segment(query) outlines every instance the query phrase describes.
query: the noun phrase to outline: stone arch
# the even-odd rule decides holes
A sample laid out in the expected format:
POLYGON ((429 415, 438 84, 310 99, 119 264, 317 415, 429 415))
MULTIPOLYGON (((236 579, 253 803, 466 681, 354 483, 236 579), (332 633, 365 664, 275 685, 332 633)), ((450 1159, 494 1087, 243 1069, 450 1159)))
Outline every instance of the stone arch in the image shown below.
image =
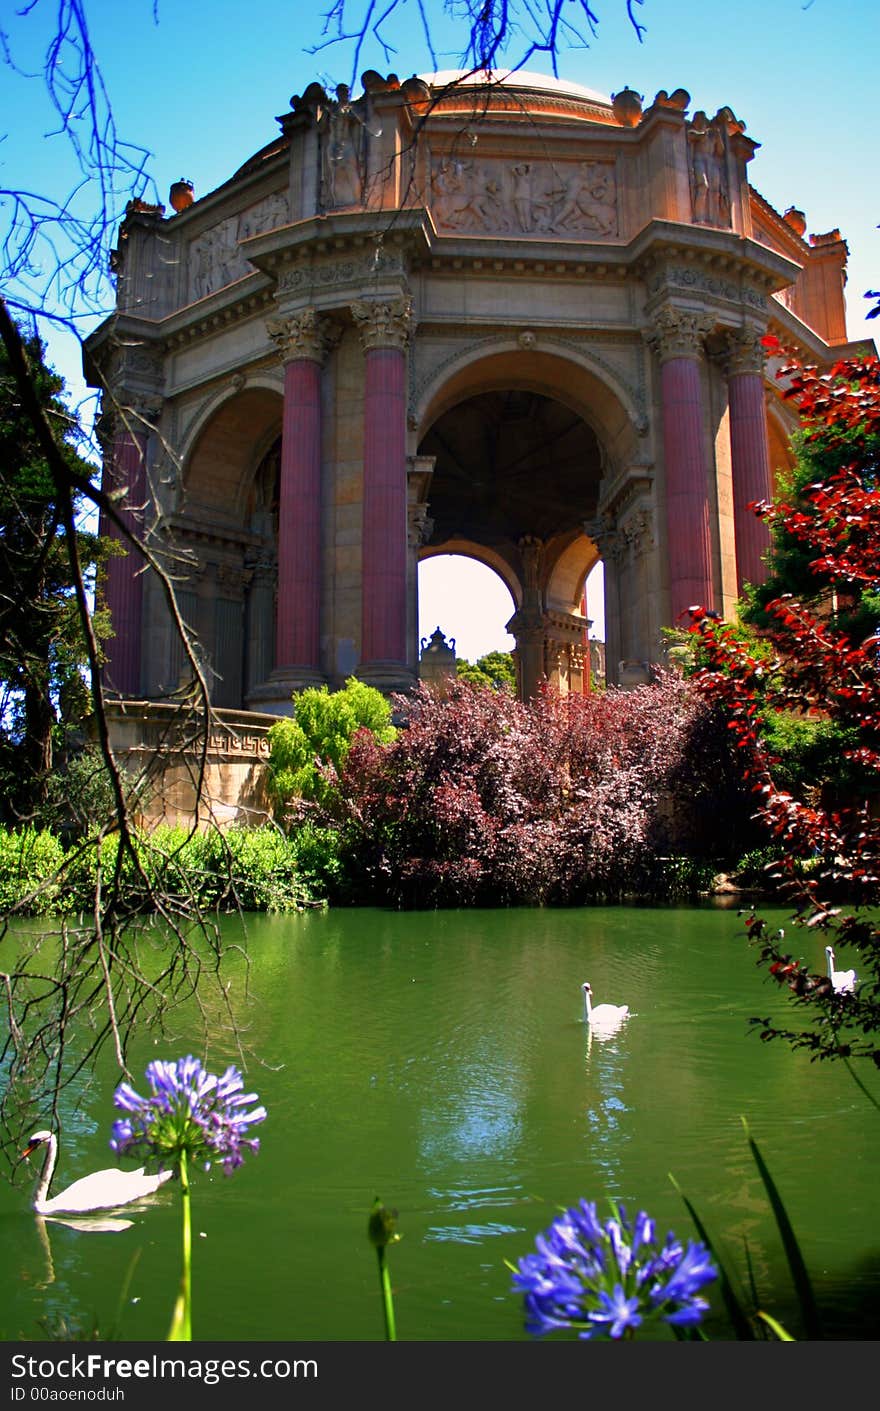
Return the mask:
POLYGON ((418 557, 420 562, 443 555, 456 555, 472 559, 482 564, 496 573, 511 594, 515 607, 520 607, 522 598, 522 584, 505 558, 490 548, 466 539, 450 539, 441 545, 425 546, 418 557))
POLYGON ((640 429, 633 399, 627 404, 588 358, 565 357, 559 347, 535 347, 530 336, 499 348, 497 340, 466 351, 425 386, 418 418, 417 457, 431 457, 435 467, 427 493, 431 530, 420 554, 463 551, 495 568, 510 588, 517 606, 509 628, 516 639, 523 695, 531 696, 542 678, 567 691, 588 689, 587 626, 582 611, 583 584, 602 552, 584 526, 599 519, 606 486, 636 459, 640 429), (504 434, 507 438, 495 462, 493 458, 504 434))
MULTIPOLYGON (((280 437, 283 401, 278 384, 254 384, 227 389, 205 405, 192 423, 182 449, 182 500, 187 522, 175 530, 176 547, 183 552, 184 571, 178 575, 177 600, 182 615, 195 637, 207 668, 213 704, 240 710, 251 690, 268 675, 273 666, 276 557, 276 532, 271 511, 272 490, 268 491, 269 511, 257 517, 253 508, 256 480, 280 437)), ((170 679, 174 681, 181 649, 172 641, 170 679)))
POLYGON ((281 432, 283 399, 278 386, 253 385, 226 395, 206 408, 191 429, 182 456, 184 492, 188 507, 198 507, 231 522, 240 523, 252 479, 261 461, 281 432))
POLYGON ((586 348, 578 348, 546 334, 536 335, 527 331, 516 337, 512 335, 478 341, 459 351, 435 368, 415 391, 413 413, 419 443, 437 418, 467 395, 508 386, 541 392, 567 405, 594 429, 613 468, 639 458, 639 438, 647 427, 646 412, 640 396, 611 365, 586 348))

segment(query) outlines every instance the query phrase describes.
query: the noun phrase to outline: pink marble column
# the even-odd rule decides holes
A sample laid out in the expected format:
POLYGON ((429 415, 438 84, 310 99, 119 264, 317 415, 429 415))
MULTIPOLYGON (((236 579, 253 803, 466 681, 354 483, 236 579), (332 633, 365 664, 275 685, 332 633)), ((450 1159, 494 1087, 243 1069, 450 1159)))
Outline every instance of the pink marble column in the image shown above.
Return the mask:
POLYGON ((747 507, 752 502, 770 499, 772 488, 763 376, 764 352, 758 331, 742 330, 731 336, 728 370, 730 433, 738 594, 742 594, 744 583, 761 584, 768 575, 764 559, 770 544, 768 526, 747 507))
POLYGON ((407 560, 408 542, 406 432, 406 349, 411 323, 411 302, 403 297, 386 302, 359 301, 351 306, 365 349, 362 559, 362 631, 360 675, 382 686, 404 685, 407 672, 407 560))
POLYGON ((275 666, 272 675, 295 689, 323 680, 320 667, 322 444, 321 374, 322 364, 339 331, 311 308, 295 316, 271 320, 267 328, 285 363, 278 529, 278 561, 275 666))
POLYGON ((289 361, 285 367, 283 423, 278 520, 278 564, 275 669, 304 668, 318 672, 320 655, 321 366, 311 359, 300 358, 289 361))
POLYGON ((714 606, 708 475, 705 445, 705 427, 701 375, 702 339, 712 324, 705 315, 667 308, 658 313, 650 338, 660 358, 670 603, 672 625, 687 625, 687 610, 691 605, 714 606))
MULTIPOLYGON (((105 690, 125 698, 137 698, 141 691, 141 668, 143 592, 142 561, 138 553, 108 516, 101 516, 100 534, 119 541, 125 549, 124 556, 112 556, 107 563, 104 590, 104 600, 111 617, 113 636, 105 644, 106 663, 101 674, 105 690)), ((126 492, 115 503, 120 517, 127 528, 140 538, 143 527, 143 510, 146 494, 146 432, 120 425, 114 437, 110 462, 105 468, 102 487, 106 493, 126 492)))

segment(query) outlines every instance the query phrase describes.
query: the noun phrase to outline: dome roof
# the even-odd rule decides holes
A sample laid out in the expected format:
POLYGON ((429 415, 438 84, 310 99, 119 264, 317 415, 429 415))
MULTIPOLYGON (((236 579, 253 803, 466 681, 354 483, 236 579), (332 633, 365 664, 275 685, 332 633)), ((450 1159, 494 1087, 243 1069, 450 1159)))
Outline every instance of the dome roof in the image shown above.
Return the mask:
POLYGON ((612 102, 610 97, 598 91, 572 81, 524 69, 493 71, 488 79, 483 71, 477 72, 451 69, 417 76, 433 88, 442 88, 454 84, 461 87, 481 87, 503 85, 509 88, 519 88, 554 96, 574 98, 611 108, 612 102))

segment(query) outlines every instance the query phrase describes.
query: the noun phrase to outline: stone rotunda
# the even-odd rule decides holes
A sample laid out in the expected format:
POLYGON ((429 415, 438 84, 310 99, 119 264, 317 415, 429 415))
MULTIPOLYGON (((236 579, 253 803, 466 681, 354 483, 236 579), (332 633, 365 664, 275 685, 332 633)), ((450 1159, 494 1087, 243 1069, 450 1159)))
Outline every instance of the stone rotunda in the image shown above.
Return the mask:
MULTIPOLYGON (((360 96, 311 84, 278 120, 279 134, 216 190, 199 198, 186 180, 171 188, 172 209, 130 202, 114 254, 118 309, 86 343, 88 380, 104 389, 105 485, 127 493, 128 511, 175 577, 179 610, 208 669, 214 706, 255 740, 300 687, 358 676, 386 691, 409 689, 418 675, 417 563, 433 553, 466 553, 494 569, 510 589, 521 695, 547 679, 566 692, 585 689, 586 621, 582 613, 585 578, 600 557, 605 567, 608 680, 644 680, 662 655, 661 632, 697 601, 729 614, 745 580, 760 580, 766 539, 747 503, 771 493, 775 470, 788 465, 791 422, 760 341, 769 330, 822 366, 845 352, 845 244, 838 231, 808 236, 800 211, 776 212, 749 184, 748 167, 757 146, 731 108, 692 112, 686 91, 660 92, 648 105, 628 88, 612 97, 522 71, 491 82, 441 74, 401 81, 368 71, 360 96)), ((179 688, 185 658, 159 580, 132 554, 113 560, 105 591, 115 630, 104 682, 120 702, 141 702, 144 720, 179 688)))

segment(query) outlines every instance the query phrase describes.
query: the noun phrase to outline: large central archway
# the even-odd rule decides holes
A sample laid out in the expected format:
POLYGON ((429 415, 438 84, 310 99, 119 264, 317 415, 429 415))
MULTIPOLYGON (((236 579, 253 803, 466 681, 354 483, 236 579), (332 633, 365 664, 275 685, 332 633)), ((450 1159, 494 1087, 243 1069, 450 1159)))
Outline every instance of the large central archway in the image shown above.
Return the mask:
MULTIPOLYGON (((533 695, 542 680, 549 680, 563 692, 589 690, 589 626, 583 602, 585 580, 602 555, 593 530, 600 526, 609 470, 631 461, 636 432, 628 409, 596 371, 554 349, 536 348, 534 338, 521 337, 515 347, 481 357, 472 350, 428 396, 418 448, 418 464, 431 467, 425 536, 419 557, 455 552, 479 559, 501 575, 511 592, 517 608, 507 627, 515 639, 520 691, 525 698, 533 695)), ((617 640, 621 636, 619 619, 610 624, 617 640)))

